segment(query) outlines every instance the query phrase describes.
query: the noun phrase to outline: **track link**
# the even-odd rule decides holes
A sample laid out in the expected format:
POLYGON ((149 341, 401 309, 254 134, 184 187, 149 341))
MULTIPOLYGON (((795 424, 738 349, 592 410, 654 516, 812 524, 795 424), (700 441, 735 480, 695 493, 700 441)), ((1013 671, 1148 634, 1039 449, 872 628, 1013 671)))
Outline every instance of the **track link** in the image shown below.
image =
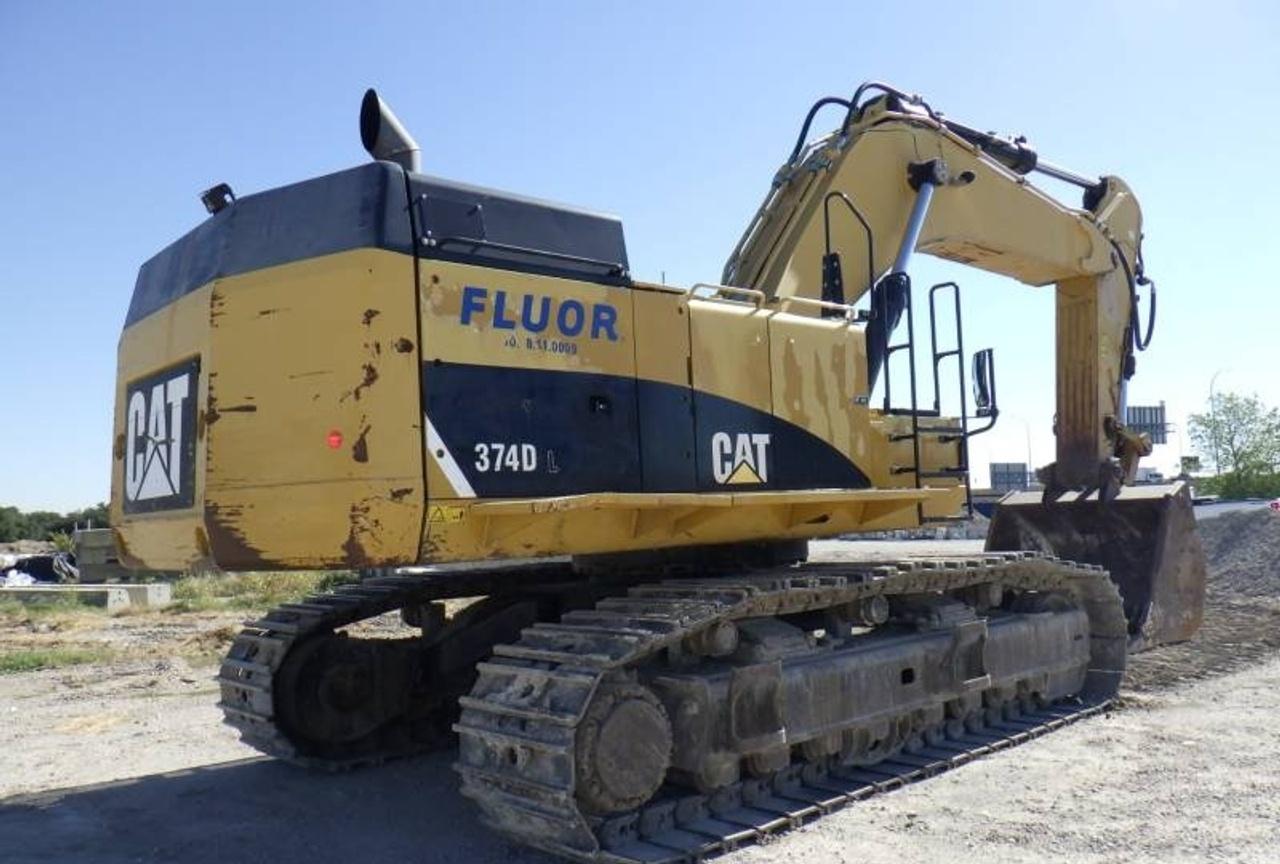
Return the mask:
POLYGON ((557 624, 528 627, 516 643, 496 646, 492 661, 482 664, 473 692, 461 700, 459 763, 463 794, 478 802, 486 823, 517 841, 572 859, 619 864, 694 861, 797 825, 854 801, 926 777, 990 752, 1012 746, 1102 709, 1118 690, 1125 663, 1127 630, 1119 595, 1104 569, 1017 551, 953 559, 919 559, 883 566, 820 564, 740 578, 671 581, 633 587, 625 595, 600 601, 595 609, 569 613, 557 624), (638 810, 618 816, 594 817, 581 811, 575 794, 577 734, 597 689, 609 678, 724 621, 816 611, 875 596, 955 591, 993 581, 1017 591, 1069 591, 1090 621, 1090 661, 1084 684, 1075 700, 1023 715, 1012 705, 991 726, 976 722, 925 749, 858 769, 840 768, 829 762, 795 763, 770 775, 739 782, 708 795, 661 792, 638 810))
POLYGON ((378 740, 354 742, 348 753, 318 757, 309 753, 279 724, 276 704, 278 673, 290 653, 306 640, 385 613, 435 599, 440 595, 438 580, 430 576, 388 576, 369 579, 322 594, 312 595, 300 603, 280 605, 239 632, 221 665, 218 677, 224 721, 238 730, 242 741, 266 754, 310 767, 342 769, 408 755, 438 746, 441 742, 415 735, 405 728, 408 717, 379 731, 378 740))

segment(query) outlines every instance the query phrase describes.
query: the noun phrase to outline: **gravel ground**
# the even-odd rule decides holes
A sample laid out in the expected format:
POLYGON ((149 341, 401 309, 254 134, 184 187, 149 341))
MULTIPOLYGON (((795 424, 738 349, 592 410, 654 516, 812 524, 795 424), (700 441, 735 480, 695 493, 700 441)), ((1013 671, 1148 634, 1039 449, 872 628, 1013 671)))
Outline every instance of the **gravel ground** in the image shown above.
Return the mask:
MULTIPOLYGON (((509 846, 480 826, 471 805, 457 794, 448 752, 347 774, 317 774, 253 756, 219 720, 211 668, 182 660, 189 652, 164 650, 220 639, 228 620, 206 615, 171 621, 144 616, 110 619, 101 636, 77 624, 76 638, 99 638, 122 651, 113 663, 0 677, 0 860, 7 862, 280 862, 410 861, 545 864, 552 859, 509 846), (143 647, 127 651, 131 629, 143 647)), ((1080 862, 1273 862, 1280 858, 1280 726, 1280 586, 1268 597, 1267 579, 1274 577, 1268 552, 1241 553, 1204 532, 1214 572, 1204 631, 1193 642, 1133 657, 1131 679, 1118 710, 931 780, 847 809, 765 845, 740 851, 731 860, 745 864, 796 862, 1080 862)), ((816 543, 815 557, 831 559, 870 552, 964 554, 972 542, 878 544, 816 543)), ((1223 536, 1270 538, 1280 521, 1250 525, 1222 525, 1223 536)), ((57 633, 0 633, 0 645, 56 637, 57 633)))

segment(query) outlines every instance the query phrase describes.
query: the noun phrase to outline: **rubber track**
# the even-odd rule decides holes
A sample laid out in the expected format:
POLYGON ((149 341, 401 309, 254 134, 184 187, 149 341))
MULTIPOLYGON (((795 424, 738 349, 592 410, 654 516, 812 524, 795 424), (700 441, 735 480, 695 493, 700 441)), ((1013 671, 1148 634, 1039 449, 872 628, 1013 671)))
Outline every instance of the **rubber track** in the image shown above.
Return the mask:
POLYGON ((266 754, 310 767, 343 769, 408 755, 431 748, 431 744, 410 742, 405 736, 385 731, 380 742, 364 742, 347 758, 314 758, 298 747, 276 722, 275 699, 276 674, 290 652, 305 639, 408 606, 429 601, 439 594, 437 580, 430 576, 381 576, 308 597, 300 603, 280 605, 244 628, 235 639, 221 665, 218 677, 224 721, 238 730, 242 741, 266 754))
POLYGON ((555 625, 541 624, 525 629, 518 643, 496 646, 493 660, 483 665, 457 725, 462 793, 479 803, 485 823, 519 842, 576 860, 621 864, 694 861, 797 825, 854 801, 930 775, 987 753, 1013 745, 1102 709, 1117 692, 1124 668, 1127 631, 1119 594, 1104 570, 1029 553, 1015 551, 952 559, 917 559, 886 566, 816 564, 744 578, 670 581, 631 588, 626 596, 604 600, 592 611, 571 612, 555 625), (1013 590, 1064 590, 1073 593, 1090 619, 1091 663, 1077 705, 1057 705, 1023 720, 1010 718, 986 732, 972 731, 917 754, 899 754, 860 771, 793 764, 770 777, 751 779, 708 795, 659 796, 634 813, 602 819, 581 813, 574 798, 576 729, 600 683, 723 620, 797 613, 825 608, 871 596, 955 590, 995 581, 1013 590))

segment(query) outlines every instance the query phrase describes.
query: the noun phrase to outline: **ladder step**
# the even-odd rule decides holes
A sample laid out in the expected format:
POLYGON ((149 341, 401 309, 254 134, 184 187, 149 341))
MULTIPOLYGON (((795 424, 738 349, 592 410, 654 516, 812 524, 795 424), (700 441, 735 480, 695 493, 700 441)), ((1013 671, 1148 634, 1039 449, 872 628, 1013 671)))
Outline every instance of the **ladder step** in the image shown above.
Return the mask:
POLYGON ((919 473, 920 478, 967 478, 969 474, 968 469, 956 468, 947 468, 938 470, 924 471, 919 473))

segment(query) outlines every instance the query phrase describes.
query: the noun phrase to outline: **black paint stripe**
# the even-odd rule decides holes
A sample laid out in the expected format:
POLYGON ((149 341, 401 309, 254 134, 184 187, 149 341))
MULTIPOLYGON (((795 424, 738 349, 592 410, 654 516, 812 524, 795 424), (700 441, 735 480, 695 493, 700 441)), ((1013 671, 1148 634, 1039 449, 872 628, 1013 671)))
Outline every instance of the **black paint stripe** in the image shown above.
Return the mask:
POLYGON ((531 497, 598 492, 681 492, 787 490, 821 488, 869 488, 867 475, 828 442, 791 423, 741 403, 681 386, 612 375, 434 362, 423 366, 424 399, 428 415, 479 497, 531 497), (743 451, 752 459, 760 452, 750 435, 767 436, 764 467, 751 466, 766 482, 726 485, 716 481, 715 466, 720 461, 723 475, 734 467, 723 460, 743 451), (534 448, 536 464, 521 460, 495 467, 495 459, 511 446, 534 448), (715 433, 723 433, 731 443, 728 453, 712 449, 715 433), (490 470, 480 471, 477 464, 488 461, 490 470))

